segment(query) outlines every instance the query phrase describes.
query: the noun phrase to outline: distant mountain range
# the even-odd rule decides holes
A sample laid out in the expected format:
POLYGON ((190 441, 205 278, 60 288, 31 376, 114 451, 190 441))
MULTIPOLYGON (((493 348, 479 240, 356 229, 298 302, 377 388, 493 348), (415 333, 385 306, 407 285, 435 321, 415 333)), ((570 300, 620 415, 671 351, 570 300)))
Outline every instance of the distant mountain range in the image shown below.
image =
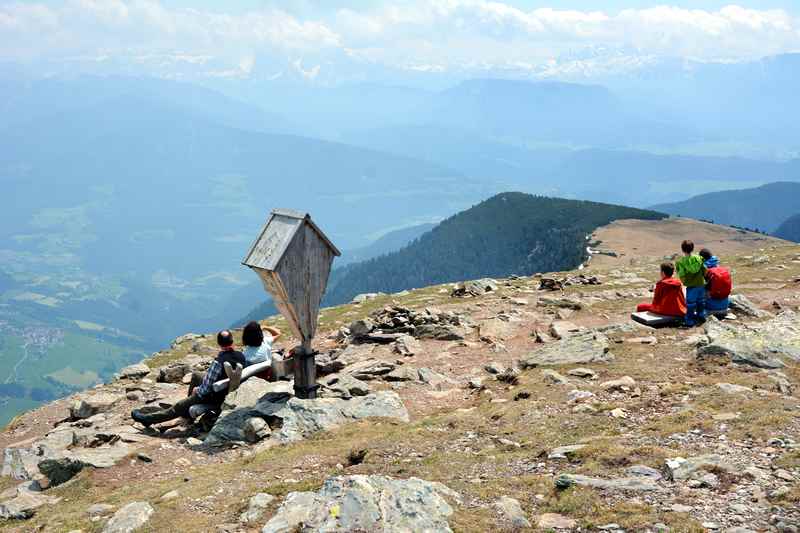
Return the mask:
POLYGON ((800 242, 800 213, 789 218, 782 223, 774 233, 775 236, 786 240, 796 242, 800 242))
POLYGON ((656 212, 599 203, 535 196, 523 193, 511 192, 497 195, 447 219, 403 249, 371 260, 347 266, 331 281, 325 299, 326 304, 333 305, 347 302, 360 292, 393 292, 440 283, 487 277, 501 277, 514 274, 529 275, 539 271, 550 271, 573 268, 585 259, 585 236, 595 229, 614 220, 626 218, 658 220, 667 216, 656 212))
POLYGON ((784 182, 775 182, 755 188, 714 192, 696 196, 684 201, 667 204, 657 204, 651 208, 674 215, 712 221, 716 223, 755 229, 769 233, 774 233, 783 222, 800 211, 800 183, 784 182))

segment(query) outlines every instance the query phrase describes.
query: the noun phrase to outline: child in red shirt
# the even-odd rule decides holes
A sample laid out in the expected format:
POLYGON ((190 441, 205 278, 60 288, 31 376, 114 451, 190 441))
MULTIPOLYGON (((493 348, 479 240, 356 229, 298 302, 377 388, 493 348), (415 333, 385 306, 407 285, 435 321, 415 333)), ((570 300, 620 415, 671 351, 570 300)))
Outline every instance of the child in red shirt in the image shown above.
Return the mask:
POLYGON ((661 276, 661 280, 656 284, 652 303, 642 303, 637 306, 637 312, 647 311, 661 315, 681 317, 685 316, 687 310, 685 298, 682 285, 680 280, 672 277, 675 269, 672 263, 667 262, 661 264, 660 268, 661 276))

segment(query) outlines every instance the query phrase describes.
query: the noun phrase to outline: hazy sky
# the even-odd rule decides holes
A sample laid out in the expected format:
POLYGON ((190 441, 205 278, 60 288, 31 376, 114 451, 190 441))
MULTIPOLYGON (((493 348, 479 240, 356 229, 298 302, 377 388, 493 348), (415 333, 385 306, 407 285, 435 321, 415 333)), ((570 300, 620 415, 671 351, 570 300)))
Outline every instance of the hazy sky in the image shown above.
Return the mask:
POLYGON ((307 0, 243 0, 222 2, 207 0, 87 0, 8 2, 0 0, 0 60, 33 64, 38 62, 106 65, 179 76, 190 69, 195 75, 247 77, 256 72, 278 72, 287 65, 309 79, 359 65, 417 72, 501 68, 521 71, 560 67, 574 61, 603 61, 621 65, 665 56, 706 60, 737 60, 800 51, 800 0, 744 1, 734 4, 712 0, 673 1, 661 4, 639 0, 571 0, 547 3, 534 0, 390 0, 385 2, 354 0, 337 3, 307 0))

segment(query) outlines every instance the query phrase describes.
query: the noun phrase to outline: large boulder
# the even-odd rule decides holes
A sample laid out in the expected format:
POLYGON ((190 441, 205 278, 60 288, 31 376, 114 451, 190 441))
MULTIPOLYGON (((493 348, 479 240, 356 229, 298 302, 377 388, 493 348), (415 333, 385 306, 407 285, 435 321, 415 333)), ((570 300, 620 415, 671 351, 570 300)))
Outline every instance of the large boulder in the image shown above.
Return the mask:
POLYGON ((34 514, 36 509, 44 505, 56 503, 61 499, 40 494, 24 491, 19 491, 18 495, 6 501, 0 502, 0 519, 6 520, 11 519, 17 520, 30 519, 34 514))
POLYGON ((245 406, 255 405, 261 397, 271 392, 275 392, 277 388, 283 392, 285 385, 280 382, 275 382, 275 384, 281 383, 281 385, 274 385, 267 381, 256 377, 251 377, 245 381, 234 391, 226 396, 223 405, 223 409, 233 409, 245 406))
POLYGON ((123 368, 117 373, 118 379, 138 379, 148 375, 151 371, 150 367, 143 363, 140 363, 132 365, 123 368))
POLYGON ((186 362, 181 361, 159 368, 157 381, 163 383, 180 383, 185 375, 192 372, 192 367, 186 362))
POLYGON ((354 398, 348 400, 339 398, 319 398, 311 400, 301 400, 286 394, 267 395, 255 405, 222 412, 205 441, 208 445, 217 446, 232 442, 243 442, 247 440, 247 429, 250 419, 256 417, 264 419, 272 430, 268 440, 274 443, 286 443, 302 440, 317 432, 334 428, 349 422, 364 418, 377 417, 392 418, 407 422, 409 418, 408 412, 397 394, 390 391, 382 391, 354 398))
POLYGON ((119 509, 109 521, 101 532, 106 533, 131 533, 140 529, 145 526, 154 512, 153 506, 146 502, 132 502, 119 509))
POLYGON ((784 357, 800 362, 800 327, 797 315, 790 311, 784 311, 775 318, 759 324, 751 325, 733 325, 725 322, 711 321, 706 326, 708 342, 699 346, 697 350, 698 358, 718 356, 729 356, 732 362, 762 368, 774 369, 785 366, 784 357))
POLYGON ((483 279, 467 281, 458 284, 451 294, 453 297, 470 296, 480 296, 487 293, 497 291, 498 286, 495 280, 488 278, 483 279))
POLYGON ((451 532, 448 519, 454 511, 444 497, 458 501, 458 494, 440 483, 433 483, 415 478, 397 479, 381 476, 354 475, 328 478, 318 492, 293 492, 288 495, 276 513, 262 529, 262 533, 273 533, 297 530, 334 531, 408 531, 451 532))
POLYGON ((601 363, 612 361, 614 357, 609 351, 609 343, 607 338, 604 334, 594 331, 577 333, 557 342, 543 345, 543 347, 520 359, 520 367, 529 368, 540 366, 548 366, 574 364, 601 363))
POLYGON ((70 414, 73 419, 83 419, 88 418, 96 414, 106 412, 110 410, 119 402, 125 398, 123 394, 101 393, 97 393, 86 396, 79 397, 70 408, 70 414))
POLYGON ((729 297, 729 306, 731 310, 741 315, 759 318, 771 316, 768 312, 760 309, 744 295, 740 294, 736 294, 729 297))
POLYGON ((446 341, 450 341, 465 340, 467 333, 465 327, 452 324, 430 323, 418 326, 415 333, 418 338, 425 339, 430 339, 446 341))

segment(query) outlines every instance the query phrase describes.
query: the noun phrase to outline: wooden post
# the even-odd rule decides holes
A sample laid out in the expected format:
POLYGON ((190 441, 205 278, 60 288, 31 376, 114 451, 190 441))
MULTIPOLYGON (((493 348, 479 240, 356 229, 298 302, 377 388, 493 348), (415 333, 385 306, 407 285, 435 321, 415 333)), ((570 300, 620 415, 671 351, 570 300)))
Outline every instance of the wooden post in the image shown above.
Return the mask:
POLYGON ((289 210, 274 210, 262 231, 252 246, 242 263, 251 268, 259 275, 267 292, 272 296, 275 306, 286 319, 292 332, 303 343, 294 352, 295 396, 302 399, 316 399, 315 353, 311 343, 316 331, 319 308, 328 280, 333 259, 341 255, 339 251, 313 222, 308 214, 289 210))
POLYGON ((313 399, 317 397, 317 392, 318 386, 316 382, 316 371, 315 354, 309 341, 296 349, 294 356, 294 389, 296 397, 302 399, 313 399))

